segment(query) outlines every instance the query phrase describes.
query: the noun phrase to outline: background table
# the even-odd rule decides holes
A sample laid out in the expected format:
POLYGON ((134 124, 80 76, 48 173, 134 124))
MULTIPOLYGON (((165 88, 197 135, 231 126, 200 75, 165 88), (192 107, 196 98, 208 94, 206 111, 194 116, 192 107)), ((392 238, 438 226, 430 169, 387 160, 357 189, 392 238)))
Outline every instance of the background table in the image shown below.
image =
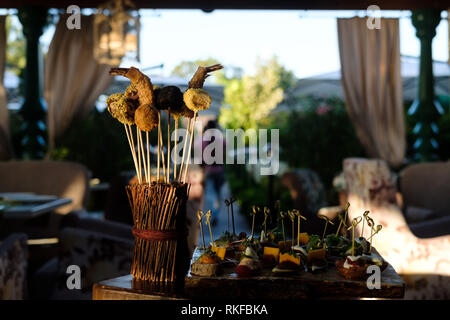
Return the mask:
POLYGON ((59 198, 55 196, 43 195, 38 195, 31 193, 0 193, 0 198, 4 197, 18 202, 18 203, 4 209, 0 209, 0 215, 5 219, 26 219, 33 218, 44 213, 50 212, 60 207, 68 204, 73 201, 69 198, 59 198))
MULTIPOLYGON (((240 279, 234 271, 235 267, 224 268, 223 275, 212 277, 203 277, 192 275, 189 271, 185 279, 185 292, 187 296, 194 298, 230 298, 234 297, 268 299, 306 299, 310 298, 317 299, 344 299, 370 297, 375 298, 404 298, 404 282, 390 264, 381 274, 381 288, 369 290, 365 280, 345 280, 332 265, 325 272, 313 273, 302 271, 293 275, 276 275, 271 272, 271 268, 264 269, 259 276, 240 279)), ((192 261, 196 260, 201 254, 201 250, 196 249, 193 255, 192 261)))

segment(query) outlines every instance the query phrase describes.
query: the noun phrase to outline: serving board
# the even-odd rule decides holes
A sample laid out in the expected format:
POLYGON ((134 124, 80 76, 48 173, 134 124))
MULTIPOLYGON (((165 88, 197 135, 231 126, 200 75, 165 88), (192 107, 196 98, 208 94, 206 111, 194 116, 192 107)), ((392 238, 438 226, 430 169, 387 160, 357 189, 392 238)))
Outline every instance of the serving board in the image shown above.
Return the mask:
MULTIPOLYGON (((365 280, 347 280, 341 276, 334 266, 329 266, 326 270, 315 274, 301 270, 297 274, 281 275, 272 273, 272 268, 264 268, 258 276, 245 278, 241 278, 234 272, 235 267, 223 267, 222 275, 211 277, 204 277, 192 275, 189 270, 185 280, 185 293, 192 298, 227 298, 272 299, 340 299, 363 298, 404 298, 405 283, 390 264, 381 274, 381 280, 380 289, 369 289, 365 280)), ((202 253, 202 249, 196 248, 191 262, 195 261, 202 253)))

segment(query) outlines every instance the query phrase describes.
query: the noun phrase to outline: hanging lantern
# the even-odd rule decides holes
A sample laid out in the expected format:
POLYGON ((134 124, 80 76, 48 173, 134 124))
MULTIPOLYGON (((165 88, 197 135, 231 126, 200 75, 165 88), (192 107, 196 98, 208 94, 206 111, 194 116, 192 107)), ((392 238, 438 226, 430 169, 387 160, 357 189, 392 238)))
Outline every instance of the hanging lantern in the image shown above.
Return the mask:
POLYGON ((119 65, 124 57, 139 62, 139 32, 140 28, 139 19, 139 14, 132 2, 128 0, 112 0, 99 7, 94 19, 94 57, 99 63, 113 65, 119 65))

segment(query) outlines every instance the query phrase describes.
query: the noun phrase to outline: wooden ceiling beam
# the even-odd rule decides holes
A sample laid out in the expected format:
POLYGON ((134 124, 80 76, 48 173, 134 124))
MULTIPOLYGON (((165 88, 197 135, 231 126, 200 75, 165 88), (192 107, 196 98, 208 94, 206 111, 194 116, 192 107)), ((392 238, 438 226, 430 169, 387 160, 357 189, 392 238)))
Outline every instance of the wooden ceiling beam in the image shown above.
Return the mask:
MULTIPOLYGON (((259 0, 194 0, 190 1, 180 0, 133 0, 137 8, 174 9, 202 9, 206 10, 219 9, 270 9, 274 10, 278 9, 297 10, 364 10, 369 6, 374 4, 378 5, 382 10, 412 10, 429 8, 446 10, 450 7, 448 0, 431 0, 427 1, 419 0, 377 0, 376 3, 372 0, 277 0, 269 0, 263 1, 259 0)), ((38 1, 28 0, 4 0, 0 2, 0 7, 5 8, 17 8, 31 6, 41 6, 51 8, 66 8, 70 5, 74 4, 74 0, 42 0, 38 1)), ((106 0, 77 0, 76 4, 82 8, 96 8, 106 0)))

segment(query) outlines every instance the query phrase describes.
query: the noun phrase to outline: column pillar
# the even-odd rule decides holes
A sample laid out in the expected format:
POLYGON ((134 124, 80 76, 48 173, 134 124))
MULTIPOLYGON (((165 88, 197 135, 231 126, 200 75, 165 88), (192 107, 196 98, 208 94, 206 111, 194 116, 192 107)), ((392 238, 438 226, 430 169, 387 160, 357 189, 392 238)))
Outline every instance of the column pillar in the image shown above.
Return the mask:
POLYGON ((443 112, 443 110, 436 98, 434 92, 434 81, 432 65, 432 42, 433 38, 436 34, 436 28, 441 19, 439 10, 426 9, 422 10, 413 11, 412 16, 412 23, 416 29, 416 35, 419 39, 421 48, 418 96, 411 106, 408 112, 413 118, 416 124, 413 130, 415 138, 413 147, 415 152, 414 159, 418 161, 430 161, 438 159, 437 152, 438 144, 435 137, 438 133, 437 121, 443 112))
POLYGON ((18 9, 18 16, 23 28, 23 33, 26 40, 26 66, 24 72, 24 102, 21 108, 20 113, 24 120, 24 124, 22 128, 22 139, 21 143, 22 151, 22 158, 27 159, 43 159, 46 149, 46 104, 42 97, 43 78, 42 57, 39 40, 47 21, 47 15, 48 9, 41 7, 28 7, 18 9))

